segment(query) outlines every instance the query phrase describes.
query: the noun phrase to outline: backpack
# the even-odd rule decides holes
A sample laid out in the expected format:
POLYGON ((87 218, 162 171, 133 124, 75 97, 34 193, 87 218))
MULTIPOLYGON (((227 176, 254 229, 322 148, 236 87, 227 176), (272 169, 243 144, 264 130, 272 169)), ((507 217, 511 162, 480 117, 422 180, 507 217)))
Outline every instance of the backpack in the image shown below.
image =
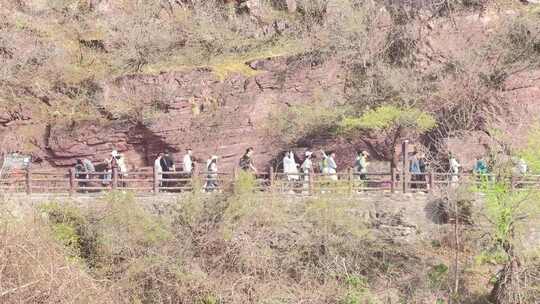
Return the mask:
POLYGON ((240 159, 239 163, 239 167, 243 170, 248 170, 250 169, 251 159, 246 155, 245 155, 240 159))

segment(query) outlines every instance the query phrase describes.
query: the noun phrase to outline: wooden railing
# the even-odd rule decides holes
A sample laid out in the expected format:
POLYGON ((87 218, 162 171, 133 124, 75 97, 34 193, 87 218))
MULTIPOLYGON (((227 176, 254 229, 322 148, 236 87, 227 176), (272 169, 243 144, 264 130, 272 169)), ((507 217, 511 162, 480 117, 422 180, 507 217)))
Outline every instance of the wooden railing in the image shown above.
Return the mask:
MULTIPOLYGON (((115 169, 109 172, 77 173, 72 169, 63 173, 58 171, 36 170, 29 169, 25 171, 15 172, 0 181, 0 192, 17 193, 67 193, 71 195, 77 193, 96 193, 113 190, 131 191, 137 193, 183 192, 194 191, 220 191, 231 188, 237 178, 235 173, 226 173, 196 172, 192 174, 181 172, 156 172, 149 168, 123 173, 115 169)), ((255 191, 290 193, 309 195, 321 193, 360 193, 376 191, 383 192, 434 192, 447 190, 460 185, 479 186, 501 180, 497 176, 486 174, 486 175, 438 173, 433 172, 421 174, 390 172, 373 172, 362 175, 355 173, 351 170, 334 174, 289 174, 273 172, 272 168, 269 172, 255 175, 256 181, 255 191)), ((527 189, 540 189, 540 175, 513 176, 508 180, 516 190, 527 189)))

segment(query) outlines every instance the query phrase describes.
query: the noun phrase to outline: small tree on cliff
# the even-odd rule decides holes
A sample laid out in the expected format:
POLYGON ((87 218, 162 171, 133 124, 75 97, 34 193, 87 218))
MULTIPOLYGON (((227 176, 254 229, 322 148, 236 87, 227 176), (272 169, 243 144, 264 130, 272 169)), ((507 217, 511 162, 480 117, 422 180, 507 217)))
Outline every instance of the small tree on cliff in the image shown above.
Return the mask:
POLYGON ((373 150, 386 159, 391 160, 392 166, 396 167, 398 163, 398 148, 402 140, 407 137, 413 138, 436 127, 436 121, 431 115, 416 108, 402 108, 389 105, 385 105, 368 111, 359 117, 346 117, 341 124, 342 128, 346 133, 374 138, 382 138, 382 142, 377 140, 375 144, 365 141, 370 145, 373 150))
POLYGON ((481 191, 485 194, 485 207, 486 215, 492 225, 491 242, 492 246, 487 254, 494 261, 498 262, 500 266, 491 295, 492 302, 499 304, 520 304, 531 303, 532 299, 538 296, 538 273, 532 270, 538 267, 528 262, 528 252, 534 251, 521 239, 528 225, 537 221, 539 216, 538 208, 536 204, 539 198, 538 194, 531 191, 514 191, 508 178, 507 178, 492 184, 486 181, 481 191))

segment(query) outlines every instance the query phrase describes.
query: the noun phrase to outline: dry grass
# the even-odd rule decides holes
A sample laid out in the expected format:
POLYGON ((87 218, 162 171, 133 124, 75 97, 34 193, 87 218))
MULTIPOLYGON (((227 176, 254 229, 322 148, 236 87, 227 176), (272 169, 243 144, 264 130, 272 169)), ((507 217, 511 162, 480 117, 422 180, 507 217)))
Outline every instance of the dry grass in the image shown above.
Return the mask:
POLYGON ((51 229, 32 213, 24 214, 23 219, 11 217, 4 214, 1 215, 2 223, 0 230, 0 302, 7 303, 114 303, 106 287, 105 288, 85 271, 85 267, 76 260, 69 258, 68 249, 56 242, 52 236, 51 229))
MULTIPOLYGON (((28 210, 15 216, 2 215, 0 262, 0 293, 5 293, 2 303, 30 303, 28 299, 40 299, 41 303, 319 303, 383 303, 387 302, 432 303, 439 298, 446 298, 451 277, 446 266, 451 263, 447 248, 423 244, 393 244, 379 239, 369 220, 359 215, 362 211, 355 201, 339 196, 328 196, 304 201, 253 193, 251 183, 247 182, 233 194, 211 196, 192 194, 173 204, 148 206, 154 211, 159 210, 160 217, 140 206, 129 194, 115 193, 84 208, 74 205, 45 204, 37 212, 28 210)), ((463 285, 463 303, 472 303, 471 292, 488 292, 476 285, 471 291, 463 285)), ((475 273, 463 272, 464 281, 480 277, 487 271, 477 268, 475 273)), ((463 253, 464 264, 468 261, 463 253)))

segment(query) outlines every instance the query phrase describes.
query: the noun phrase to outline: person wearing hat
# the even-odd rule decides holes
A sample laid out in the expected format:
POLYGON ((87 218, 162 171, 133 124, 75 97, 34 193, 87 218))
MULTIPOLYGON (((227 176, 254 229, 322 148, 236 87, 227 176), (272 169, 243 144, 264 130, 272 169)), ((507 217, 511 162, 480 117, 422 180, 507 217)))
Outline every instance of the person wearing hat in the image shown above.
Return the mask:
POLYGON ((369 154, 368 152, 364 150, 365 151, 359 151, 356 158, 354 168, 356 172, 355 172, 359 179, 362 180, 367 180, 367 168, 369 164, 368 161, 369 154))
POLYGON ((116 168, 118 167, 118 163, 117 160, 119 156, 119 154, 117 150, 112 150, 111 155, 111 160, 110 158, 109 162, 111 165, 111 167, 116 168))
POLYGON ((214 155, 208 159, 206 165, 207 173, 207 180, 204 188, 207 192, 211 192, 217 189, 218 187, 218 169, 217 164, 218 156, 214 155))

